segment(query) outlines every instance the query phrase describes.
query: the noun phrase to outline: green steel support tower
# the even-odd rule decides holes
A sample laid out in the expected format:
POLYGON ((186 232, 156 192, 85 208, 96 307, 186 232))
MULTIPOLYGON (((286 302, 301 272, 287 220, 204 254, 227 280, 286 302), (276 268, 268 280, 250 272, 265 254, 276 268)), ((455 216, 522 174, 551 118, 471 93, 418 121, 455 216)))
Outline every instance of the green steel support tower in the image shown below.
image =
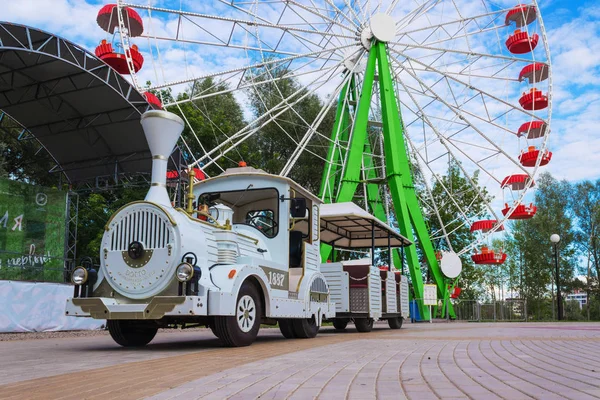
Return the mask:
MULTIPOLYGON (((366 187, 366 197, 369 209, 379 220, 388 221, 378 186, 380 182, 375 181, 374 167, 368 135, 369 122, 375 82, 379 85, 383 139, 385 158, 385 182, 388 186, 401 234, 416 243, 406 249, 408 267, 413 286, 415 298, 423 299, 423 279, 416 245, 420 246, 431 274, 438 288, 438 298, 448 305, 450 315, 454 317, 454 312, 448 300, 448 293, 446 281, 441 271, 429 233, 415 190, 404 135, 402 121, 390 68, 386 45, 383 41, 374 40, 369 52, 361 89, 358 96, 354 75, 350 77, 340 94, 333 131, 320 191, 320 196, 326 203, 353 201, 359 184, 364 183, 366 187), (353 130, 350 125, 350 105, 356 106, 353 130), (348 142, 346 155, 336 144, 348 142), (343 158, 346 164, 340 171, 337 165, 343 158), (361 170, 366 171, 361 178, 361 170)), ((418 304, 422 319, 427 320, 431 318, 428 308, 423 306, 422 300, 418 304)), ((330 246, 323 246, 321 253, 324 262, 328 258, 331 251, 330 246)), ((396 268, 402 269, 402 261, 396 251, 393 259, 396 268)))

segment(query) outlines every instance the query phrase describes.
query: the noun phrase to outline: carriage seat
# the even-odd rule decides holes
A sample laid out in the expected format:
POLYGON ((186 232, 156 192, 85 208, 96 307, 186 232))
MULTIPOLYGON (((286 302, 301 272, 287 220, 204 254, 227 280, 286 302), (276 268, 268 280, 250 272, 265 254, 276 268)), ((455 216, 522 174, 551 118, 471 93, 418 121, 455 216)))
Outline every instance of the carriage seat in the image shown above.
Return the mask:
POLYGON ((350 278, 349 283, 350 288, 368 288, 368 280, 367 278, 370 272, 371 259, 359 259, 361 260, 342 261, 343 270, 348 273, 350 278))
POLYGON ((396 284, 396 291, 399 292, 400 292, 401 275, 402 277, 401 271, 394 271, 395 278, 396 284))
POLYGON ((382 282, 381 288, 382 286, 382 292, 385 293, 386 284, 385 281, 387 280, 389 272, 387 269, 387 267, 380 267, 380 275, 382 282))

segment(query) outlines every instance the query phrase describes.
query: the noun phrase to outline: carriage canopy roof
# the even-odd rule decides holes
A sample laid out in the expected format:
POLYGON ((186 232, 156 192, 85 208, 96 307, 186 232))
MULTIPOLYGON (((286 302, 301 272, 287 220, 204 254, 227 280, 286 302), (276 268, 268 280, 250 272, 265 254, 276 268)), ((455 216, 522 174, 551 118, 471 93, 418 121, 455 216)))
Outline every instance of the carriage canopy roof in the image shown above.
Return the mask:
POLYGON ((372 246, 372 236, 375 237, 375 247, 388 247, 388 240, 391 247, 401 247, 409 245, 413 243, 397 232, 391 227, 355 204, 350 202, 345 203, 325 204, 320 206, 321 234, 320 241, 341 248, 367 248, 372 246))

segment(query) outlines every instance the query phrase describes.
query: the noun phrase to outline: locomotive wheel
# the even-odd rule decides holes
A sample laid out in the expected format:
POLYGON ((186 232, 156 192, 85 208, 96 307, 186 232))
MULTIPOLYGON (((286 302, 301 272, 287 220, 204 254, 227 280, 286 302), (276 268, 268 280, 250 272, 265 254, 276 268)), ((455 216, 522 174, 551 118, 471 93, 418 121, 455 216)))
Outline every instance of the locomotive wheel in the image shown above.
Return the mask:
POLYGON ((257 336, 260 327, 261 309, 261 304, 258 292, 255 286, 248 282, 244 282, 239 292, 238 296, 235 316, 215 316, 215 328, 216 336, 220 338, 228 347, 238 347, 247 346, 253 343, 257 336))
POLYGON ((141 347, 147 345, 156 335, 158 328, 157 326, 153 326, 143 322, 126 320, 108 320, 107 325, 111 336, 116 343, 125 347, 141 347))
POLYGON ((319 326, 317 324, 315 316, 314 316, 309 319, 293 319, 292 324, 295 336, 298 338, 303 338, 303 339, 316 337, 319 330, 319 326))
POLYGON ((216 329, 214 319, 209 325, 209 327, 212 333, 218 338, 218 333, 216 329))
POLYGON ((345 330, 349 322, 349 319, 345 318, 337 318, 333 320, 333 325, 336 330, 345 330))
POLYGON ((290 339, 296 338, 295 331, 294 333, 293 321, 290 319, 280 319, 278 322, 280 331, 285 338, 290 339))
POLYGON ((388 320, 388 324, 391 329, 401 329, 403 321, 403 317, 397 317, 393 318, 389 318, 388 320))
POLYGON ((374 321, 372 318, 358 318, 353 321, 358 332, 369 332, 371 331, 373 327, 374 321))

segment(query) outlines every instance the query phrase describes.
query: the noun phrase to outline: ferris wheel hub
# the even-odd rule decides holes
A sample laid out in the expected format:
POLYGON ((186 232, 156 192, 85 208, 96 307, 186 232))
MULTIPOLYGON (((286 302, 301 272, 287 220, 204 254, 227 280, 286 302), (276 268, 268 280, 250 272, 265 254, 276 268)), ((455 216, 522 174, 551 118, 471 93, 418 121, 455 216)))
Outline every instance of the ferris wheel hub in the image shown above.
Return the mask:
POLYGON ((396 36, 396 23, 392 17, 383 13, 379 13, 372 16, 368 22, 361 27, 357 34, 362 45, 366 50, 370 50, 373 39, 382 42, 388 42, 396 36))
POLYGON ((377 13, 371 17, 369 24, 372 34, 374 38, 381 42, 388 42, 392 40, 396 35, 396 24, 394 20, 390 15, 382 13, 377 13))

